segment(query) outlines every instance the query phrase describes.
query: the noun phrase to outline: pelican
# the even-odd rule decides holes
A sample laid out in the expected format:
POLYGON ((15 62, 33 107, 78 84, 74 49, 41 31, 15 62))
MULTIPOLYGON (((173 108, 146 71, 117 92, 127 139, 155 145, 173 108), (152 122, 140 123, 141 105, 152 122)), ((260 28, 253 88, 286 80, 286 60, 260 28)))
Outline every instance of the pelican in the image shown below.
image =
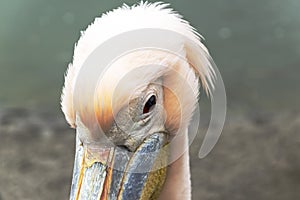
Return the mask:
POLYGON ((188 128, 198 101, 200 85, 208 95, 213 88, 214 72, 211 59, 207 49, 201 42, 201 37, 191 25, 165 3, 154 3, 142 2, 133 6, 125 5, 106 13, 99 17, 81 33, 81 36, 74 49, 73 61, 69 64, 65 77, 61 100, 62 110, 70 126, 76 129, 76 150, 70 198, 75 200, 82 199, 101 200, 108 199, 139 200, 158 199, 187 200, 191 199, 191 179, 188 148, 188 128), (107 68, 102 62, 110 53, 98 55, 99 62, 95 66, 95 72, 89 70, 90 76, 83 76, 88 61, 99 46, 110 48, 115 51, 125 43, 137 42, 141 39, 146 41, 162 39, 166 44, 166 49, 158 48, 141 48, 131 51, 111 61, 107 68), (107 44, 109 40, 120 35, 139 30, 144 30, 145 36, 122 40, 122 44, 107 44), (162 35, 158 37, 155 31, 169 31, 181 35, 181 39, 175 41, 162 35), (94 82, 96 70, 102 68, 99 76, 94 82))

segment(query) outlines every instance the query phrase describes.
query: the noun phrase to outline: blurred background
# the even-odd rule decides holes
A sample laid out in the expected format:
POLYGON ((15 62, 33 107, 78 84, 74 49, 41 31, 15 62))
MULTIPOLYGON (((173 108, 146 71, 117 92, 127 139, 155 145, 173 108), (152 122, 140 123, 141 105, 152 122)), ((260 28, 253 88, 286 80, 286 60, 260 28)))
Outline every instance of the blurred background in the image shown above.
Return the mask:
MULTIPOLYGON (((170 5, 181 14, 205 37, 206 44, 222 75, 226 88, 228 104, 227 118, 221 138, 209 156, 201 160, 197 156, 206 128, 209 116, 204 117, 199 133, 190 149, 192 171, 193 199, 300 199, 300 111, 299 107, 300 97, 299 89, 300 83, 300 0, 263 0, 259 1, 237 0, 169 0, 170 5)), ((68 64, 72 60, 73 48, 80 35, 80 31, 85 29, 95 17, 124 3, 131 5, 137 1, 97 0, 80 1, 76 0, 0 0, 0 200, 23 199, 67 199, 70 187, 74 153, 74 130, 69 129, 60 110, 60 96, 65 71, 68 64)))

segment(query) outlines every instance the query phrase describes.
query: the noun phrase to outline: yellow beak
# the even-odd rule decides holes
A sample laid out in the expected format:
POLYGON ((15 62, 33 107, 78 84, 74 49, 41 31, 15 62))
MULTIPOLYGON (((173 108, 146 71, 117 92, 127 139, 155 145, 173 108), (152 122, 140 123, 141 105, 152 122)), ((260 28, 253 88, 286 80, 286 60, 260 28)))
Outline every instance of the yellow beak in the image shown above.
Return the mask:
POLYGON ((76 139, 76 150, 71 191, 70 196, 70 200, 142 200, 157 199, 163 186, 166 175, 166 168, 168 156, 167 149, 167 141, 165 133, 159 132, 160 133, 155 133, 147 137, 135 152, 131 152, 121 147, 99 148, 91 147, 80 142, 79 138, 76 139))

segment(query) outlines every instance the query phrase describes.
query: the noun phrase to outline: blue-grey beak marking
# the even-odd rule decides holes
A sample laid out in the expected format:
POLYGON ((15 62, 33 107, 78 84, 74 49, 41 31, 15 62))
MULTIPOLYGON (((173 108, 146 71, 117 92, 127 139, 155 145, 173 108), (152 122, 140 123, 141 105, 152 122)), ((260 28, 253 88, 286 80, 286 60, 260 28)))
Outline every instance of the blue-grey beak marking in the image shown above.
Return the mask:
MULTIPOLYGON (((86 148, 77 136, 76 141, 76 151, 73 174, 72 184, 70 196, 70 200, 118 200, 141 200, 150 175, 150 172, 156 170, 157 159, 167 141, 167 135, 164 133, 158 132, 160 133, 155 133, 147 137, 134 153, 119 147, 111 148, 111 154, 106 158, 111 159, 106 162, 100 162, 96 160, 92 164, 87 164, 86 157, 86 148)), ((165 165, 167 157, 163 159, 161 165, 165 165)), ((147 189, 147 192, 155 192, 153 188, 151 190, 147 189)))

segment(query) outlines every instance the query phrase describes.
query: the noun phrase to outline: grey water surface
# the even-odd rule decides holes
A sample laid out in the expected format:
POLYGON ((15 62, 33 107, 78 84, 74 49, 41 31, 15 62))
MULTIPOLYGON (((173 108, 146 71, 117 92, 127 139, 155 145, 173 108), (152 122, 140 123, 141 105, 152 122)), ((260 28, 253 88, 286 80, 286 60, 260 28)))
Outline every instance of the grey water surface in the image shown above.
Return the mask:
MULTIPOLYGON (((193 193, 193 199, 263 199, 300 199, 300 108, 299 104, 300 100, 300 0, 185 0, 169 0, 171 6, 181 14, 205 37, 206 44, 222 75, 226 89, 228 105, 228 112, 224 130, 220 139, 212 153, 201 161, 197 156, 205 130, 206 121, 209 117, 204 117, 204 123, 191 147, 191 158, 193 193)), ((67 126, 60 110, 60 96, 65 71, 69 62, 71 62, 74 45, 81 33, 94 18, 104 12, 120 6, 124 2, 130 5, 137 1, 97 0, 82 1, 58 0, 0 0, 0 183, 0 200, 21 199, 67 199, 70 187, 74 150, 74 131, 67 126)))

